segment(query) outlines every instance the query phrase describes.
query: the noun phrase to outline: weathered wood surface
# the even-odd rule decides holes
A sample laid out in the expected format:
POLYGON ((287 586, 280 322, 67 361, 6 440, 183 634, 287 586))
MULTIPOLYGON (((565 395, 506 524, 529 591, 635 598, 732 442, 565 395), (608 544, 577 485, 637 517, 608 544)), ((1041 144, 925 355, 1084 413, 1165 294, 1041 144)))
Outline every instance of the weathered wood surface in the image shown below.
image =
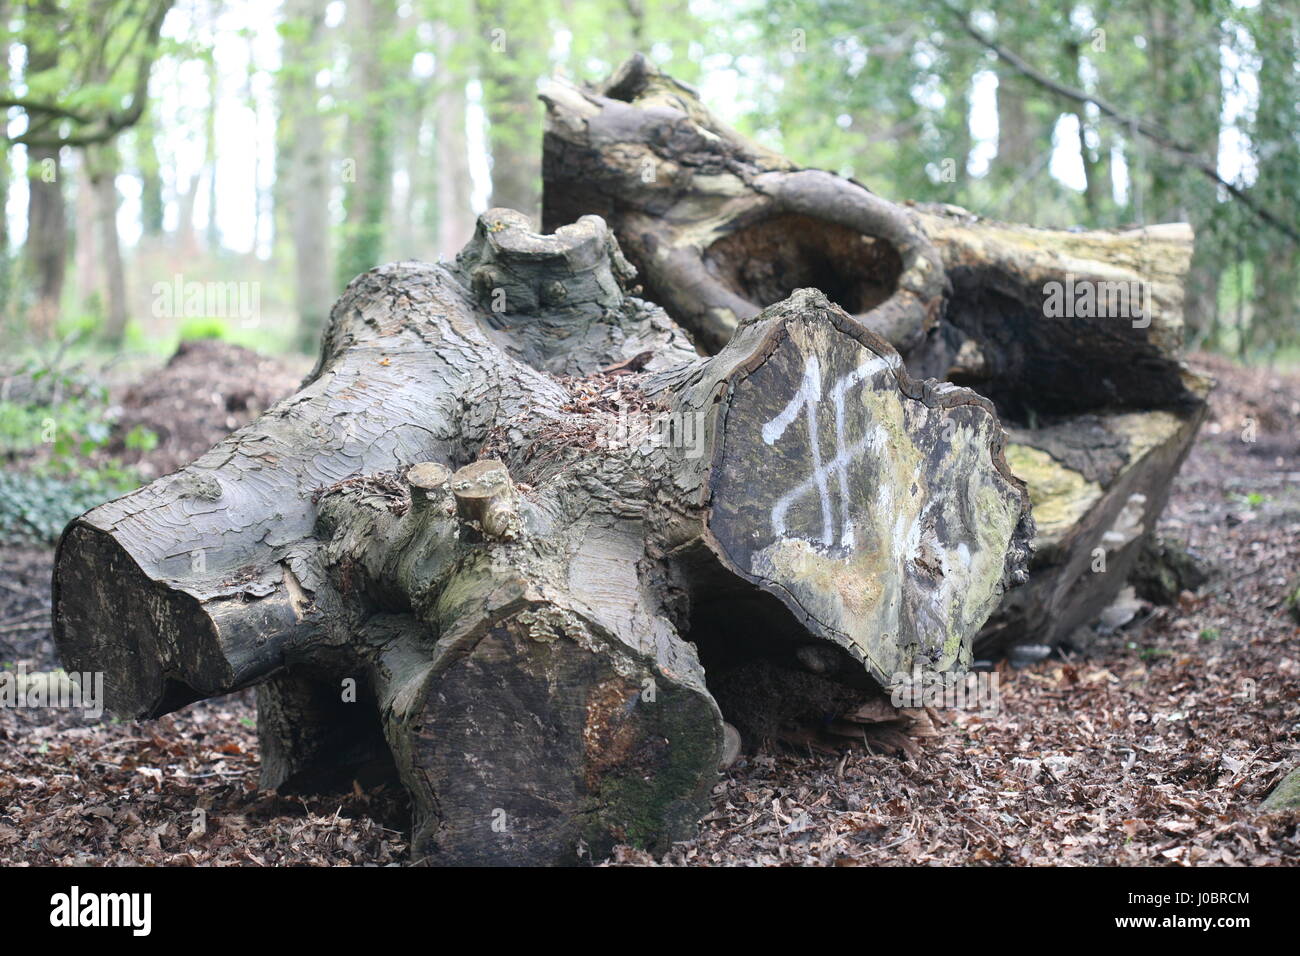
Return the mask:
POLYGON ((936 321, 944 282, 937 254, 904 208, 824 171, 798 168, 788 160, 744 139, 712 116, 690 88, 662 74, 637 55, 597 91, 584 91, 562 81, 551 82, 542 93, 548 111, 543 150, 543 229, 572 220, 575 208, 600 215, 610 224, 625 254, 639 271, 648 298, 662 305, 704 348, 714 352, 729 340, 738 323, 802 287, 817 287, 900 350, 907 352, 936 321))
POLYGON ((891 203, 854 181, 806 168, 748 141, 716 119, 693 91, 635 56, 600 87, 586 90, 558 80, 545 86, 544 222, 550 224, 593 212, 605 217, 655 299, 709 352, 729 340, 738 322, 801 285, 814 285, 900 349, 911 372, 968 386, 991 400, 1011 433, 1008 464, 1029 486, 1039 527, 1030 585, 1010 595, 976 643, 983 654, 1023 640, 1048 644, 1064 640, 1113 599, 1166 501, 1170 484, 1203 417, 1209 385, 1181 364, 1183 278, 1190 263, 1192 231, 1181 223, 1118 231, 1058 231, 986 221, 958 207, 891 203))
POLYGON ((490 210, 454 266, 401 262, 357 277, 335 307, 318 366, 303 389, 184 469, 75 520, 62 537, 56 559, 55 638, 68 669, 105 671, 108 706, 124 717, 158 716, 193 701, 257 684, 265 786, 321 786, 366 772, 396 772, 413 797, 415 860, 442 863, 558 863, 604 853, 619 840, 657 848, 691 832, 731 740, 705 680, 732 665, 816 644, 883 682, 901 670, 962 670, 971 658, 970 640, 1007 585, 1023 578, 1032 526, 1025 489, 1009 474, 993 405, 962 387, 914 380, 889 344, 814 291, 802 291, 741 321, 717 356, 701 358, 663 311, 625 293, 632 273, 603 222, 593 216, 541 236, 516 212, 490 210))
POLYGON ((1013 643, 1055 644, 1070 639, 1115 599, 1165 507, 1173 480, 1206 414, 1210 382, 1190 371, 1180 359, 1183 331, 1183 280, 1191 259, 1192 231, 1181 223, 1118 231, 1057 231, 989 222, 952 207, 921 206, 915 210, 924 230, 939 249, 952 291, 934 333, 908 356, 908 367, 971 387, 994 401, 1008 431, 1007 459, 1012 471, 1029 485, 1037 527, 1029 585, 1008 596, 976 641, 978 653, 993 653, 1013 643))

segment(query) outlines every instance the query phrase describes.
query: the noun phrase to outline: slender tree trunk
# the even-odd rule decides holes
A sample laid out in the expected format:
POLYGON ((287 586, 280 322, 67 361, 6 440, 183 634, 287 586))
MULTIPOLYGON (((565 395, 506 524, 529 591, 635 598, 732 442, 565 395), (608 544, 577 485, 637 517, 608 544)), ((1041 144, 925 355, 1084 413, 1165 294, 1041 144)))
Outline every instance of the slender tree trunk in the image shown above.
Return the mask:
MULTIPOLYGON (((1147 10, 1147 54, 1150 67, 1150 82, 1154 102, 1175 107, 1185 98, 1175 87, 1178 60, 1180 56, 1178 15, 1167 0, 1155 0, 1147 10)), ((1160 150, 1146 150, 1145 163, 1147 186, 1144 192, 1145 220, 1153 222, 1173 221, 1186 218, 1181 201, 1182 167, 1171 160, 1160 150)), ((1178 117, 1173 117, 1171 132, 1179 128, 1178 117)), ((1135 144, 1135 148, 1142 148, 1142 144, 1135 144)))
POLYGON ((31 328, 37 341, 49 338, 58 320, 66 268, 65 261, 67 230, 65 201, 62 188, 62 169, 57 148, 37 147, 28 150, 29 173, 28 230, 25 251, 26 266, 34 298, 31 315, 31 328))
POLYGON ((324 121, 319 109, 315 81, 316 67, 323 61, 324 11, 309 0, 292 0, 285 7, 285 18, 295 23, 292 44, 287 50, 292 59, 292 69, 281 73, 281 107, 277 139, 281 145, 277 190, 287 214, 293 246, 295 302, 297 313, 296 345, 305 351, 314 348, 327 321, 332 299, 332 273, 329 266, 329 183, 330 155, 326 147, 324 121))
POLYGON ((178 214, 175 247, 177 258, 183 261, 190 259, 198 254, 198 239, 195 223, 195 210, 199 180, 198 175, 192 175, 184 188, 180 190, 177 198, 178 214))
POLYGON ((344 203, 345 221, 337 268, 338 285, 343 286, 358 274, 379 264, 383 243, 386 211, 391 187, 393 118, 382 98, 386 79, 378 48, 382 38, 387 36, 395 19, 393 0, 357 0, 348 6, 349 34, 353 39, 348 85, 352 92, 347 136, 344 203))
POLYGON ((511 208, 536 218, 540 210, 540 152, 536 145, 541 131, 541 114, 536 98, 536 80, 544 66, 536 57, 535 38, 526 35, 528 24, 520 20, 520 9, 500 0, 477 0, 481 51, 479 66, 487 117, 492 183, 490 206, 511 208))
POLYGON ((1036 216, 1041 185, 1048 179, 1046 164, 1051 149, 1050 130, 1044 127, 1026 91, 1023 79, 1010 70, 999 70, 996 99, 998 115, 998 148, 995 162, 1007 191, 999 206, 998 213, 1002 217, 1020 220, 1033 220, 1036 216))
POLYGON ((205 241, 208 251, 213 252, 220 248, 221 240, 217 214, 218 207, 217 194, 217 157, 216 122, 220 81, 214 59, 208 62, 208 80, 209 102, 206 115, 205 158, 207 173, 208 218, 205 233, 205 241))
POLYGON ((142 234, 149 238, 157 238, 163 234, 165 206, 163 196, 163 185, 154 122, 147 113, 135 130, 137 167, 141 183, 141 220, 142 234))
POLYGON ((120 345, 124 338, 128 316, 124 268, 117 225, 119 197, 115 182, 119 161, 116 146, 111 143, 87 148, 88 169, 94 197, 99 249, 102 261, 105 297, 105 321, 103 331, 105 340, 111 345, 120 345))
MULTIPOLYGON (((1300 219, 1300 201, 1296 197, 1296 176, 1300 169, 1300 145, 1295 138, 1294 119, 1300 97, 1300 82, 1294 69, 1300 54, 1300 24, 1278 7, 1263 7, 1260 12, 1261 20, 1256 45, 1262 51, 1256 128, 1262 142, 1276 144, 1271 150, 1255 149, 1260 171, 1252 191, 1293 221, 1300 219)), ((1297 341, 1298 297, 1300 293, 1300 247, 1269 234, 1258 234, 1251 243, 1254 264, 1255 292, 1249 334, 1250 344, 1271 354, 1281 343, 1297 341)))
MULTIPOLYGON (((59 318, 66 267, 67 225, 60 156, 57 147, 30 147, 27 152, 29 190, 27 216, 28 230, 24 253, 26 280, 32 295, 32 303, 29 325, 36 341, 49 338, 59 318)), ((25 38, 27 50, 26 76, 30 77, 48 70, 58 64, 57 38, 37 34, 25 38)), ((50 0, 41 0, 36 4, 44 15, 50 12, 50 0)))
MULTIPOLYGON (((8 309, 11 279, 10 244, 7 215, 7 204, 11 174, 11 152, 7 147, 0 159, 0 324, 8 320, 8 309)), ((11 79, 9 65, 10 44, 6 35, 0 41, 0 83, 7 89, 11 79)), ((0 23, 8 23, 9 5, 5 0, 0 0, 0 23)))
POLYGON ((99 225, 98 204, 87 151, 83 150, 77 155, 75 199, 73 206, 73 260, 76 292, 81 307, 84 311, 102 321, 105 304, 103 260, 99 246, 100 229, 99 225))
POLYGON ((437 160, 434 164, 436 172, 437 246, 439 254, 450 257, 468 241, 474 229, 474 217, 467 185, 470 181, 468 149, 466 130, 466 92, 463 76, 458 75, 452 64, 453 52, 459 41, 457 33, 450 27, 445 26, 438 31, 438 59, 439 69, 435 137, 437 160))
MULTIPOLYGON (((1090 224, 1094 226, 1107 225, 1110 196, 1109 167, 1100 130, 1090 122, 1085 108, 1078 106, 1072 110, 1078 129, 1080 159, 1085 178, 1084 198, 1090 224), (1091 135, 1097 137, 1097 146, 1095 150, 1087 143, 1091 135)), ((1070 69, 1069 75, 1072 85, 1085 85, 1081 67, 1081 43, 1071 38, 1065 45, 1065 60, 1070 69)))

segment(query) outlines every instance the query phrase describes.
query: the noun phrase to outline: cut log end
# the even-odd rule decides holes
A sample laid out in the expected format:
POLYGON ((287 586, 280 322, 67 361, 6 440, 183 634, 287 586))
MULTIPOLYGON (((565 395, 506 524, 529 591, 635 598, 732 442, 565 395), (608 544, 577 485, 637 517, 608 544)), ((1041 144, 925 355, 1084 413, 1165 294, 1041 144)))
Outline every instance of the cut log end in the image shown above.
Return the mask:
POLYGON ((97 671, 105 673, 105 706, 114 714, 125 719, 161 716, 209 695, 214 686, 230 680, 230 668, 220 658, 213 623, 194 596, 152 580, 111 534, 78 522, 65 531, 56 554, 53 633, 65 668, 70 671, 97 671))
POLYGON ((522 601, 491 613, 457 637, 457 651, 416 670, 393 667, 381 693, 396 702, 387 711, 386 730, 400 770, 415 800, 417 862, 444 865, 551 865, 601 859, 620 841, 661 851, 689 836, 703 811, 723 753, 723 729, 717 706, 701 685, 675 679, 625 651, 595 622, 567 608, 546 602, 522 601))
POLYGON ((451 476, 448 482, 457 507, 457 512, 467 531, 480 533, 484 538, 491 540, 513 541, 520 537, 523 527, 518 508, 517 494, 505 464, 497 460, 482 460, 464 467, 451 476))
POLYGON ((1002 430, 988 403, 966 390, 912 382, 893 349, 816 291, 802 291, 744 326, 716 361, 730 372, 714 389, 721 424, 710 467, 707 545, 728 569, 779 598, 810 631, 847 649, 884 685, 911 669, 961 670, 970 662, 970 641, 1012 580, 1023 578, 1032 528, 1025 488, 1010 473, 1002 456, 1002 430))

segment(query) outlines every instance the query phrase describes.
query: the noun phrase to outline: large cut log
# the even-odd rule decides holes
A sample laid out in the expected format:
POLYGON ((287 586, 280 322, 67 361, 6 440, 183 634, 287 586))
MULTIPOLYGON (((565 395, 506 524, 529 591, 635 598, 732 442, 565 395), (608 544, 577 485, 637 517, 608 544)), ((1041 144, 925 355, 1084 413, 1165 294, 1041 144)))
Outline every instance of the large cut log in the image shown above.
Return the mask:
POLYGON ((1173 224, 1118 231, 1055 231, 986 221, 954 207, 921 206, 915 212, 925 232, 939 249, 952 290, 938 328, 907 358, 910 369, 969 386, 994 401, 1009 431, 1008 464, 1029 487, 1037 526, 1029 585, 1008 595, 976 641, 981 654, 1019 643, 1054 644, 1068 639, 1113 601, 1154 532, 1177 473, 1206 414, 1210 383, 1183 364, 1183 281, 1192 256, 1191 228, 1173 224))
POLYGON ((1181 364, 1183 278, 1190 262, 1192 231, 1180 223, 1121 231, 1057 231, 986 221, 958 207, 893 203, 852 180, 801 166, 746 139, 713 117, 694 91, 635 56, 600 87, 585 90, 560 80, 545 86, 543 227, 594 212, 604 217, 643 279, 646 293, 692 334, 697 346, 712 353, 728 342, 738 324, 799 286, 814 286, 900 349, 912 374, 965 384, 993 401, 1011 436, 1007 463, 1029 486, 1039 527, 1029 587, 1013 591, 977 642, 984 653, 1017 642, 1056 643, 1087 623, 1113 599, 1165 504, 1171 482, 1205 413, 1208 384, 1181 364))
POLYGON ((265 787, 319 787, 364 773, 395 772, 412 794, 414 860, 441 863, 557 863, 604 855, 619 840, 659 849, 689 833, 706 806, 728 735, 706 678, 753 659, 817 644, 836 662, 885 683, 896 673, 961 671, 971 662, 971 640, 1009 584, 1022 580, 1032 531, 1026 492, 1003 461, 1003 433, 990 402, 959 386, 914 380, 886 342, 815 291, 801 291, 742 320, 717 356, 700 358, 665 312, 626 293, 633 273, 601 219, 589 216, 540 236, 521 214, 491 209, 453 266, 400 262, 357 277, 334 308, 319 362, 304 388, 184 469, 73 521, 57 547, 54 636, 68 670, 105 671, 107 705, 122 717, 155 717, 197 700, 257 684, 265 787))

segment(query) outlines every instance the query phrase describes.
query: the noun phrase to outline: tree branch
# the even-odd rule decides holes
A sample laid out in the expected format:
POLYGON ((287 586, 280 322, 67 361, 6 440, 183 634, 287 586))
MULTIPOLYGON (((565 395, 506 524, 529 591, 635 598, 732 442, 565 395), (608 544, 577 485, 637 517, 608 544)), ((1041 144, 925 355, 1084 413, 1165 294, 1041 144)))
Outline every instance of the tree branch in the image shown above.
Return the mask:
POLYGON ((1225 189, 1230 195, 1248 208, 1257 218, 1289 237, 1293 242, 1300 243, 1300 230, 1278 218, 1240 187, 1223 178, 1212 163, 1202 158, 1190 147, 1175 140, 1164 129, 1137 116, 1127 113, 1104 99, 1056 81, 992 38, 986 35, 971 22, 965 12, 945 0, 939 3, 958 21, 965 32, 1027 79, 1063 98, 1082 104, 1092 104, 1103 114, 1145 137, 1176 157, 1185 165, 1198 171, 1225 189))
POLYGON ((0 108, 19 107, 29 114, 39 114, 40 119, 31 119, 28 132, 12 138, 11 142, 33 147, 58 148, 65 146, 88 146, 107 142, 123 130, 138 122, 148 102, 148 84, 158 45, 162 23, 175 0, 155 0, 152 11, 147 16, 147 29, 140 54, 130 104, 125 110, 110 113, 95 127, 92 116, 54 103, 44 103, 23 99, 0 100, 0 108), (65 136, 42 136, 37 132, 56 119, 66 119, 92 128, 65 136))

